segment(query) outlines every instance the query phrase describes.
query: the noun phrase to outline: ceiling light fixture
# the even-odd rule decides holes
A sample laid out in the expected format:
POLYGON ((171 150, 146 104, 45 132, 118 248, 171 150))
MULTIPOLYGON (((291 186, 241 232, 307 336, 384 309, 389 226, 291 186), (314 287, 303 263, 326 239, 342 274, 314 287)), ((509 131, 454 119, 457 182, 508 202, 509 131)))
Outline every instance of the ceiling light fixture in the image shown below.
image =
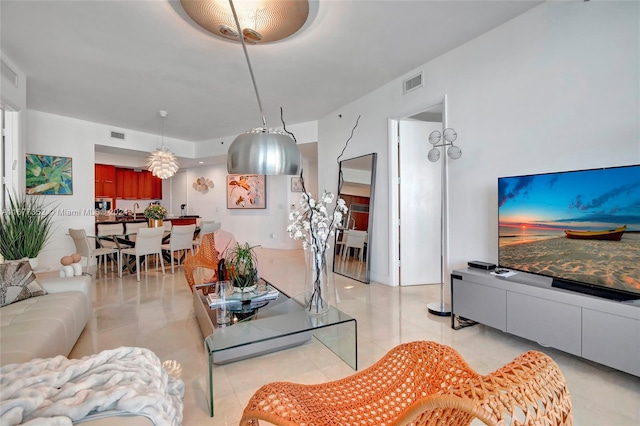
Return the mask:
MULTIPOLYGON (((295 175, 300 173, 302 161, 300 152, 294 140, 285 132, 267 128, 266 120, 255 78, 244 39, 240 38, 241 43, 249 70, 262 120, 263 127, 253 129, 241 134, 232 142, 227 155, 227 165, 228 173, 233 174, 295 175)), ((228 0, 239 34, 241 28, 235 8, 232 0, 228 0)))
POLYGON ((164 147, 164 126, 167 115, 167 111, 160 110, 159 114, 162 120, 161 123, 161 147, 151 153, 148 159, 148 170, 152 172, 153 175, 161 179, 166 179, 171 177, 176 173, 179 168, 175 155, 169 150, 164 147))
POLYGON ((189 16, 200 26, 217 36, 237 41, 239 32, 243 34, 245 42, 253 44, 260 43, 268 43, 286 38, 298 31, 304 24, 308 18, 309 12, 309 0, 243 0, 237 2, 237 13, 239 25, 235 23, 234 14, 227 5, 227 0, 181 0, 181 4, 189 16))

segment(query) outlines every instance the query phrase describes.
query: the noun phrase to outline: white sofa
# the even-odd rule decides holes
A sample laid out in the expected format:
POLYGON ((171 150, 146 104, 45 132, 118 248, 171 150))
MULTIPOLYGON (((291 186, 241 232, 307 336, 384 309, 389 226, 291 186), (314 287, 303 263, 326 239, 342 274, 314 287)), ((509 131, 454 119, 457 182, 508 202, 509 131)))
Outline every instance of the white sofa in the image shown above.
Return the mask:
MULTIPOLYGON (((23 300, 0 308, 0 366, 22 363, 38 358, 51 358, 59 355, 68 356, 91 316, 91 300, 92 282, 91 277, 86 275, 65 278, 61 278, 56 274, 51 273, 43 275, 39 275, 35 278, 48 294, 23 300)), ((146 426, 154 424, 145 416, 122 415, 114 417, 107 417, 84 422, 85 426, 104 426, 118 424, 124 424, 132 426, 146 426)))
POLYGON ((60 355, 68 356, 89 320, 91 313, 91 276, 79 276, 64 278, 51 274, 36 277, 39 284, 44 287, 48 294, 23 300, 0 308, 0 366, 28 361, 35 358, 48 358, 60 355))

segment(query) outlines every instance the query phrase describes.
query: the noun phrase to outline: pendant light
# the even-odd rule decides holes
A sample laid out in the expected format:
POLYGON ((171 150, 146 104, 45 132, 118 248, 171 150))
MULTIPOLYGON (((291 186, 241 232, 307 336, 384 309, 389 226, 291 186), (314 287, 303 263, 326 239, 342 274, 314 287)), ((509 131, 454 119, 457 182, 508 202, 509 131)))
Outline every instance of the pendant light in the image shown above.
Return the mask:
POLYGON ((148 170, 152 172, 153 175, 161 179, 166 179, 171 177, 176 173, 179 168, 175 155, 169 150, 164 147, 164 126, 167 114, 167 111, 160 110, 159 114, 162 120, 161 131, 161 147, 151 153, 148 159, 148 170))
MULTIPOLYGON (((262 119, 262 127, 256 128, 239 135, 233 142, 228 150, 227 161, 228 174, 296 175, 300 173, 302 161, 300 152, 295 142, 287 133, 268 128, 253 71, 249 57, 244 37, 239 37, 249 70, 262 119)), ((232 0, 229 1, 238 33, 242 32, 236 11, 232 0)))

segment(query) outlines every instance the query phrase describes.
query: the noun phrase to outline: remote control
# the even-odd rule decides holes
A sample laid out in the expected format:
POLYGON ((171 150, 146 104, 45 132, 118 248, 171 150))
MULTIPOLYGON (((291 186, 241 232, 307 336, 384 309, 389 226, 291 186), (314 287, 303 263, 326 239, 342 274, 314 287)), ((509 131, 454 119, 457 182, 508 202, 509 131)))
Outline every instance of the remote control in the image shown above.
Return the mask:
POLYGON ((510 272, 508 269, 498 268, 496 268, 494 272, 497 274, 504 274, 510 272))

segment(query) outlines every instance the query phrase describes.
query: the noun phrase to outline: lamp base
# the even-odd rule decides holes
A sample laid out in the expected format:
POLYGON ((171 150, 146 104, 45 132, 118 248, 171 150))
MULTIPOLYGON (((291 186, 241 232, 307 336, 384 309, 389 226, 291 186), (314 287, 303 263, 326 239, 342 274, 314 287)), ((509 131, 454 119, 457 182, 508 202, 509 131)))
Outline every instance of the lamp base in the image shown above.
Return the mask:
POLYGON ((451 310, 449 305, 440 303, 438 302, 433 302, 435 303, 431 303, 427 304, 428 312, 431 314, 439 316, 451 316, 451 310))

